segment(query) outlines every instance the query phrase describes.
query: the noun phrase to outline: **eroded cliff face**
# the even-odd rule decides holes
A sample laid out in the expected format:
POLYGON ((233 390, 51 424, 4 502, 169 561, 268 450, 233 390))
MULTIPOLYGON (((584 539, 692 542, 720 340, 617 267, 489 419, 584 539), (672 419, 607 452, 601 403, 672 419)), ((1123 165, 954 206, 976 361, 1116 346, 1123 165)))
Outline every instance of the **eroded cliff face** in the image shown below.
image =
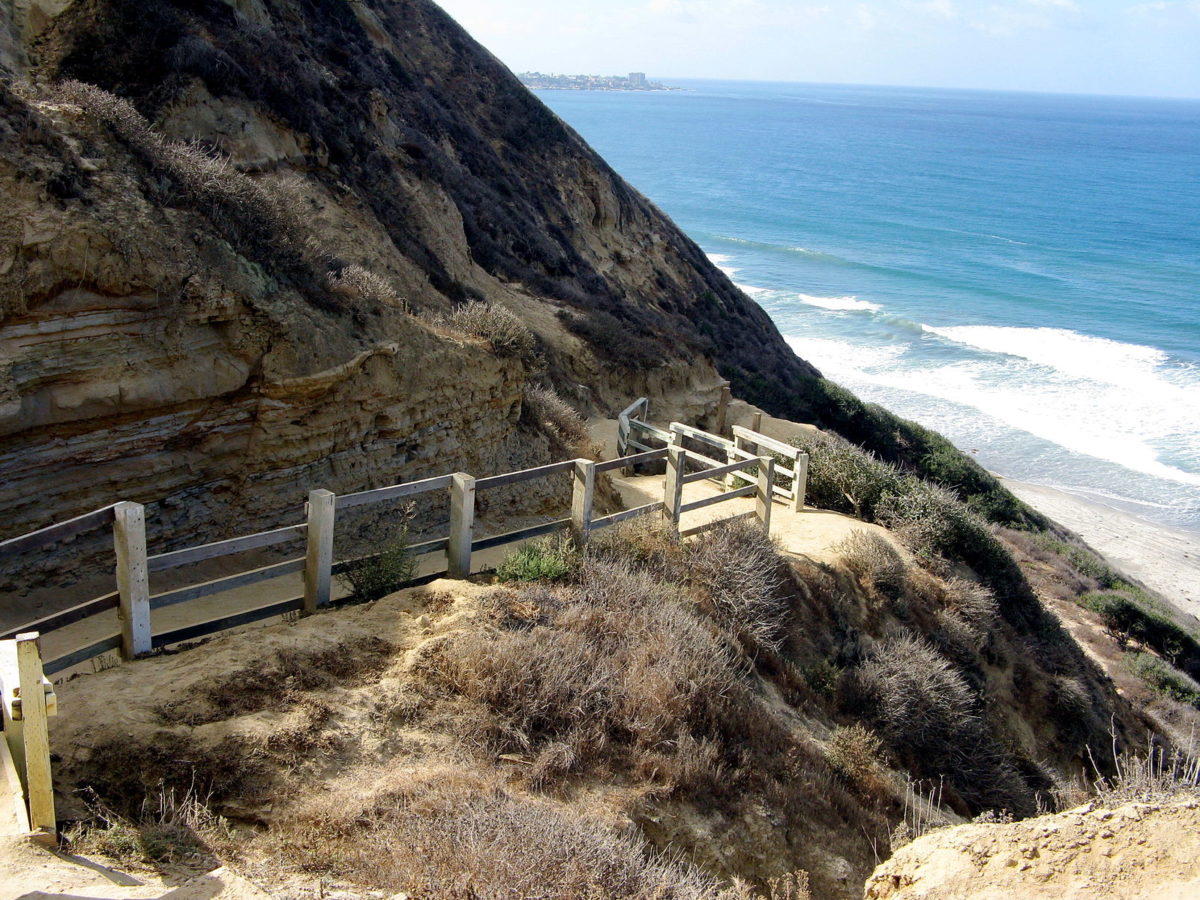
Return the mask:
POLYGON ((673 401, 677 415, 697 418, 714 407, 723 376, 739 387, 811 376, 814 370, 793 356, 763 313, 711 266, 698 249, 432 3, 328 0, 162 0, 2 0, 0 6, 0 465, 5 491, 2 537, 121 499, 151 503, 152 540, 207 537, 274 522, 316 485, 344 491, 459 469, 485 474, 539 461, 547 445, 521 433, 523 389, 533 380, 549 381, 581 410, 612 409, 641 394, 673 401), (499 356, 484 343, 446 333, 423 318, 475 298, 501 304, 519 314, 543 342, 544 368, 499 356))

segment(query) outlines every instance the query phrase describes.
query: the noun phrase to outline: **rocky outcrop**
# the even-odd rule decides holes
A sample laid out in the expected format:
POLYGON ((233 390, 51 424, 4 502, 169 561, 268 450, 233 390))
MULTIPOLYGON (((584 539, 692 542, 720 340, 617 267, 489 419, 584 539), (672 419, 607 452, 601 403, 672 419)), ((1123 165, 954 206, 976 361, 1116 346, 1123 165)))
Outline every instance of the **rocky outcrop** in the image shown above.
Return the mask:
POLYGON ((933 832, 905 847, 878 869, 866 885, 865 900, 947 900, 968 897, 984 900, 1018 897, 1035 900, 1069 897, 1079 900, 1161 900, 1200 896, 1200 803, 1193 799, 1175 803, 1131 803, 1112 809, 1090 805, 1067 812, 1006 825, 984 824, 965 825, 933 832))

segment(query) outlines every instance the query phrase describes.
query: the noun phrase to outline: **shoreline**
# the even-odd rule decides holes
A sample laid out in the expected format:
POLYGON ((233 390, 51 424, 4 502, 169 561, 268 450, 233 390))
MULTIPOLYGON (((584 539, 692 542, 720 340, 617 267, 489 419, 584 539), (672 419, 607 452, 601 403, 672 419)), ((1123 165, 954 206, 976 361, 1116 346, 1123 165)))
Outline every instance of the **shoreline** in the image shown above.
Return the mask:
POLYGON ((1195 621, 1200 621, 1200 534, 1154 523, 1091 499, 1086 499, 1059 489, 998 476, 1003 485, 1020 499, 1073 532, 1124 572, 1160 594, 1175 607, 1195 621))

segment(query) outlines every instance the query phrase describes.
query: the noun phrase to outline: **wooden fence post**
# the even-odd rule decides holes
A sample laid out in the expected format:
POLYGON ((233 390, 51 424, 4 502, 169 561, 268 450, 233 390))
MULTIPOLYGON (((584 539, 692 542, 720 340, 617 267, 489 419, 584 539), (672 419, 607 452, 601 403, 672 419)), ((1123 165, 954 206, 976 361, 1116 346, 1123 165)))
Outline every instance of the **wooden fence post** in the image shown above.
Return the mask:
POLYGON ((595 483, 595 463, 589 460, 576 459, 573 475, 573 488, 571 512, 571 529, 577 544, 581 548, 585 547, 590 535, 595 483))
POLYGON ((726 429, 726 423, 729 404, 731 400, 731 384, 727 381, 723 383, 716 413, 714 433, 720 436, 724 436, 726 429))
POLYGON ((794 466, 796 474, 793 483, 793 493, 792 510, 797 513, 804 509, 808 477, 809 455, 805 453, 799 453, 795 460, 794 466))
POLYGON ((304 596, 303 615, 312 615, 319 608, 328 606, 331 600, 333 551, 336 495, 325 489, 310 490, 307 505, 307 549, 304 573, 304 596))
POLYGON ((679 531, 683 490, 683 479, 685 472, 685 465, 686 451, 680 446, 673 445, 668 448, 667 466, 664 489, 663 519, 677 536, 679 531))
POLYGON ((756 514, 763 524, 764 530, 769 533, 770 526, 773 496, 775 462, 773 458, 764 456, 759 458, 757 489, 755 493, 756 499, 756 514))
POLYGON ((475 477, 464 473, 452 474, 450 530, 447 556, 448 560, 448 575, 452 578, 465 578, 471 575, 473 531, 475 507, 475 477))
POLYGON ((140 504, 124 501, 115 505, 113 533, 116 558, 116 578, 120 597, 119 612, 122 640, 122 655, 127 660, 152 652, 152 635, 150 618, 148 573, 144 507, 140 504))
POLYGON ((763 413, 760 411, 755 411, 752 415, 750 430, 761 434, 761 426, 763 413))
POLYGON ((30 826, 33 831, 53 836, 56 832, 56 820, 54 806, 48 731, 48 715, 45 690, 43 684, 43 671, 37 632, 16 635, 16 648, 19 676, 24 754, 25 793, 28 804, 30 826))
MULTIPOLYGON (((734 489, 738 486, 738 482, 744 478, 746 473, 731 473, 726 477, 725 484, 725 489, 730 490, 734 489)), ((733 441, 734 447, 738 450, 749 450, 746 446, 746 440, 740 435, 734 434, 733 441)), ((726 456, 729 463, 740 461, 743 457, 732 452, 727 452, 726 456)))

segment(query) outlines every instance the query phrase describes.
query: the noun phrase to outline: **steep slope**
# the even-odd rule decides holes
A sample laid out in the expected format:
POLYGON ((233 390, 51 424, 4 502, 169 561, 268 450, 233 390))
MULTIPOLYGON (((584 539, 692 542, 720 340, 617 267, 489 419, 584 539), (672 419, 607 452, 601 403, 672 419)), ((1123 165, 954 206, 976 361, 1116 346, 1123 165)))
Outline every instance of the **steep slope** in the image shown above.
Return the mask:
POLYGON ((766 318, 684 236, 431 2, 163 2, 148 5, 120 0, 18 4, 5 0, 8 39, 3 61, 9 70, 45 85, 75 79, 102 89, 33 87, 19 79, 2 85, 4 110, 0 174, 8 204, 0 229, 0 294, 4 471, 19 493, 4 528, 16 531, 123 496, 192 506, 187 528, 209 521, 233 497, 256 520, 318 481, 342 489, 416 473, 414 462, 436 456, 440 467, 497 468, 496 451, 518 423, 525 368, 439 337, 410 313, 443 311, 467 299, 488 299, 516 310, 542 335, 550 377, 581 407, 610 406, 641 392, 661 393, 695 383, 715 392, 714 360, 735 381, 815 374, 791 353, 766 318), (139 116, 107 93, 131 100, 139 116))

